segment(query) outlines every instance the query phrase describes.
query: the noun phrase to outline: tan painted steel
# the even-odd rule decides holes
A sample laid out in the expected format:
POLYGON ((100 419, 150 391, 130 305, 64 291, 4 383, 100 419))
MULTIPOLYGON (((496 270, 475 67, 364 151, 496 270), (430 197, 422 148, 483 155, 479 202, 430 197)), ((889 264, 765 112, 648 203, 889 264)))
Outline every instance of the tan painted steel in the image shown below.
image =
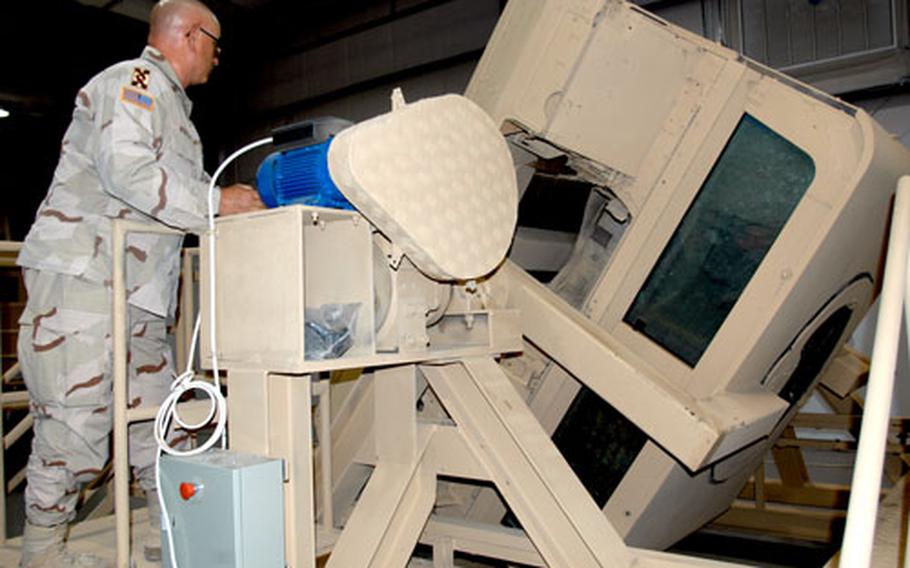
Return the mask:
MULTIPOLYGON (((581 383, 591 388, 650 438, 603 509, 629 543, 663 548, 726 509, 796 408, 777 395, 798 363, 803 345, 829 316, 844 305, 853 310, 840 341, 855 327, 871 300, 877 282, 891 196, 898 177, 910 170, 910 154, 864 112, 664 21, 635 6, 616 1, 552 0, 508 3, 465 94, 490 113, 512 143, 542 159, 564 158, 575 180, 587 181, 628 214, 614 251, 594 273, 595 282, 576 310, 510 266, 496 274, 514 285, 507 306, 521 309, 523 333, 550 365, 511 363, 519 372, 515 382, 528 385, 528 403, 553 433, 581 383), (679 225, 743 116, 748 114, 806 153, 814 162, 815 178, 698 362, 691 367, 624 321, 624 316, 679 225), (714 473, 722 468, 726 474, 718 484, 714 473)), ((462 493, 469 518, 491 520, 502 516, 504 508, 487 494, 477 499, 462 493)))
MULTIPOLYGON (((225 328, 229 338, 217 343, 222 367, 228 369, 231 449, 280 457, 286 461, 287 555, 291 566, 309 566, 317 551, 331 550, 327 566, 405 566, 436 503, 439 476, 492 482, 517 514, 538 552, 552 566, 608 566, 675 563, 629 549, 573 474, 501 367, 491 357, 516 346, 520 321, 507 316, 518 311, 501 306, 521 292, 519 284, 505 289, 498 280, 482 283, 466 297, 451 301, 441 320, 446 328, 428 334, 441 340, 420 352, 377 353, 369 335, 364 334, 359 356, 325 361, 305 358, 305 338, 272 337, 275 332, 258 323, 240 328, 225 328), (312 466, 310 373, 354 365, 372 367, 370 376, 359 380, 337 412, 331 429, 332 455, 321 455, 316 468, 312 466), (344 526, 333 544, 313 539, 316 522, 313 482, 315 469, 325 472, 332 463, 334 503, 317 503, 343 512, 336 520, 344 526), (250 345, 256 343, 267 354, 273 339, 298 348, 286 350, 272 362, 283 367, 281 374, 258 367, 262 359, 246 360, 250 345), (436 415, 425 406, 419 414, 416 403, 427 400, 427 391, 435 394, 436 415), (295 403, 284 389, 306 385, 295 403)), ((217 221, 217 305, 232 306, 237 321, 253 316, 265 300, 250 296, 242 306, 232 289, 251 289, 255 280, 285 302, 305 307, 318 280, 308 278, 307 270, 329 271, 338 263, 335 257, 307 258, 306 268, 287 271, 296 255, 307 249, 307 233, 292 228, 291 256, 263 264, 260 252, 272 245, 273 231, 312 217, 308 208, 294 207, 268 214, 251 214, 217 221), (257 262, 255 271, 243 272, 241 267, 257 262)), ((346 262, 372 270, 374 265, 357 260, 357 254, 370 254, 356 233, 338 233, 335 246, 350 251, 346 262)), ((438 564, 449 565, 453 551, 463 549, 456 539, 439 538, 438 564)), ((338 214, 337 222, 350 224, 352 214, 338 214)), ((320 444, 326 444, 324 427, 320 429, 320 444)), ((314 537, 324 539, 326 524, 314 537)), ((377 304, 369 301, 363 309, 370 310, 377 304)), ((212 253, 203 246, 203 259, 212 253)), ((203 290, 209 277, 203 273, 203 290)))

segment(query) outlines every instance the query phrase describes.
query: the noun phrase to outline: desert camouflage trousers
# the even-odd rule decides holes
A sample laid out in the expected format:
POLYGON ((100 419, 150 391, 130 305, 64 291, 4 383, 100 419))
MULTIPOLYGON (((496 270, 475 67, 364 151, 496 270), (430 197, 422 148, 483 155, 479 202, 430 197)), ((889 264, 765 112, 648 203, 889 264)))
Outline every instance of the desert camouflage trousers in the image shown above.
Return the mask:
MULTIPOLYGON (((109 288, 71 276, 28 269, 23 269, 28 296, 27 305, 19 323, 18 355, 30 400, 30 410, 34 418, 34 437, 27 467, 26 516, 35 525, 49 526, 71 521, 74 516, 79 487, 100 473, 109 456, 109 437, 112 427, 112 373, 111 296, 109 288)), ((129 306, 128 398, 130 407, 157 405, 167 396, 173 375, 172 354, 166 340, 166 323, 163 317, 129 306)), ((146 489, 153 489, 156 446, 150 421, 129 426, 129 459, 141 486, 146 489)))

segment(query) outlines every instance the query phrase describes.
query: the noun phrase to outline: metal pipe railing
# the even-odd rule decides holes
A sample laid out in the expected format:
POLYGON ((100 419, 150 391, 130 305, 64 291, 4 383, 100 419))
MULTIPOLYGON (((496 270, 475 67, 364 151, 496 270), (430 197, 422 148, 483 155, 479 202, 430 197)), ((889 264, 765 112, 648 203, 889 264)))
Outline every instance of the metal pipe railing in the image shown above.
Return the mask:
MULTIPOLYGON (((6 495, 5 472, 5 448, 0 446, 0 545, 2 545, 7 541, 6 512, 6 495)), ((0 402, 0 440, 5 438, 3 422, 4 415, 2 402, 0 402)), ((5 395, 3 388, 7 376, 5 372, 1 381, 0 379, 0 401, 5 395)), ((13 366, 18 366, 18 362, 13 366)))
MULTIPOLYGON (((127 409, 126 404, 126 301, 124 259, 126 233, 139 232, 167 234, 183 234, 179 231, 151 224, 117 220, 114 224, 113 238, 114 248, 114 300, 112 334, 114 338, 114 382, 115 400, 122 403, 114 406, 114 469, 121 474, 115 478, 115 506, 119 504, 116 522, 118 561, 122 560, 121 555, 129 556, 128 470, 127 427, 129 423, 154 419, 157 407, 127 409), (122 459, 117 460, 118 450, 122 459), (118 368, 122 377, 118 378, 118 368)), ((27 405, 29 400, 27 391, 3 392, 3 386, 20 373, 20 365, 18 361, 3 373, 0 383, 0 410, 27 405)), ((2 421, 0 421, 0 475, 3 471, 5 452, 31 428, 34 422, 33 416, 28 414, 8 432, 4 432, 2 421)), ((12 491, 26 479, 24 467, 7 482, 0 485, 0 546, 6 542, 6 494, 12 491)), ((181 415, 201 418, 207 412, 208 404, 203 401, 180 403, 181 415)), ((183 309, 190 312, 187 318, 191 331, 194 309, 190 284, 182 297, 185 303, 183 309)), ((0 254, 18 252, 21 246, 20 242, 0 241, 0 254)), ((184 261, 184 273, 192 273, 192 258, 188 255, 189 262, 184 261)), ((192 340, 191 332, 180 339, 188 342, 192 340)), ((193 249, 197 257, 199 249, 193 249)))
POLYGON ((3 450, 7 450, 29 430, 31 429, 34 423, 34 415, 30 413, 21 420, 7 433, 2 438, 3 446, 3 450))
POLYGON ((5 384, 12 380, 12 378, 20 373, 20 364, 17 360, 11 367, 4 372, 2 378, 2 382, 5 384))
MULTIPOLYGON (((7 507, 5 473, 5 448, 8 447, 4 442, 4 447, 0 447, 0 483, 0 517, 0 545, 4 544, 7 539, 6 512, 7 507)), ((2 374, 2 379, 0 379, 0 439, 6 441, 7 437, 4 432, 3 425, 3 415, 2 410, 10 393, 3 393, 3 385, 19 372, 19 365, 18 361, 2 374)), ((21 242, 0 240, 0 255, 8 255, 14 253, 18 253, 21 248, 21 242)))
POLYGON ((112 325, 113 347, 113 429, 114 491, 116 546, 116 568, 130 568, 129 512, 129 491, 128 426, 130 419, 127 406, 127 351, 128 320, 125 274, 126 233, 135 232, 165 234, 181 234, 183 232, 158 225, 118 219, 114 221, 112 235, 113 271, 113 312, 112 325))
POLYGON ((17 253, 21 250, 22 242, 18 241, 0 240, 0 253, 5 253, 9 254, 13 253, 17 253))
MULTIPOLYGON (((129 409, 127 403, 128 396, 127 371, 128 336, 128 313, 126 293, 125 255, 126 235, 132 232, 164 234, 184 234, 180 231, 157 225, 134 221, 114 220, 112 238, 113 260, 113 314, 112 325, 113 347, 113 428, 114 450, 113 455, 116 568, 130 568, 129 489, 128 429, 130 423, 155 419, 158 407, 149 407, 129 409)), ((206 415, 209 405, 205 400, 180 403, 181 415, 192 421, 198 422, 206 415)), ((187 314, 191 321, 193 314, 187 314)))
POLYGON ((910 176, 904 176, 899 180, 894 204, 883 285, 880 302, 860 436, 855 462, 844 537, 839 566, 854 568, 869 567, 871 558, 890 418, 894 379, 901 328, 902 304, 907 298, 907 258, 910 247, 910 176))

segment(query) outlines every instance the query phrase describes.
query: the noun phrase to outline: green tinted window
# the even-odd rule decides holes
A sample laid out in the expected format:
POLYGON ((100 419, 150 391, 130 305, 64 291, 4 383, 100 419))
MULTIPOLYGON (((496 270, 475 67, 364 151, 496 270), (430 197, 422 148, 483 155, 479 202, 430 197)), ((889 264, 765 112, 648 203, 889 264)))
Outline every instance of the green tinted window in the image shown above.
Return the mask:
POLYGON ((739 297, 814 178, 815 168, 812 160, 807 154, 751 116, 744 115, 712 170, 624 318, 625 322, 665 348, 691 366, 696 364, 739 297))

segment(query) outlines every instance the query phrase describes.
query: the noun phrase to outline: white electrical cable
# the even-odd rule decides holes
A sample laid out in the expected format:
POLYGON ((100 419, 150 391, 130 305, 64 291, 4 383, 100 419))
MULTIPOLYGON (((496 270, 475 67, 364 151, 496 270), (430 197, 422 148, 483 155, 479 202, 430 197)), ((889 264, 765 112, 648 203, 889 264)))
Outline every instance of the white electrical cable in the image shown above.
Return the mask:
POLYGON ((234 152, 221 164, 212 177, 209 188, 208 196, 209 216, 209 269, 210 295, 209 299, 210 309, 210 346, 212 358, 212 366, 215 384, 220 387, 219 371, 217 361, 216 332, 216 314, 215 255, 215 246, 214 207, 213 201, 215 182, 226 167, 235 159, 253 148, 272 143, 272 137, 268 137, 249 144, 234 152))
POLYGON ((212 177, 208 189, 209 286, 210 298, 210 334, 211 358, 214 382, 195 380, 195 373, 192 367, 195 354, 195 348, 200 335, 201 313, 196 320, 185 371, 175 379, 171 386, 171 392, 159 408, 154 425, 154 434, 158 447, 155 466, 155 479, 161 513, 162 525, 167 535, 171 568, 178 568, 171 525, 161 488, 160 471, 160 459, 163 452, 179 456, 189 456, 203 453, 220 441, 222 449, 226 447, 225 431, 227 414, 226 400, 221 393, 219 371, 217 360, 216 338, 215 231, 214 190, 217 180, 226 167, 239 156, 257 147, 271 143, 273 138, 267 137, 247 145, 231 154, 218 168, 212 177), (188 450, 182 450, 171 447, 166 438, 171 422, 176 422, 182 429, 193 430, 203 427, 217 417, 215 429, 210 437, 199 447, 188 450), (203 421, 191 424, 180 418, 177 406, 183 394, 191 390, 201 390, 207 394, 211 404, 209 412, 203 421))
POLYGON ((188 367, 186 371, 175 379, 171 386, 171 392, 161 404, 154 423, 154 435, 160 450, 172 455, 180 455, 187 456, 199 454, 207 450, 218 440, 222 437, 225 428, 226 402, 219 389, 211 383, 194 380, 194 372, 191 367, 195 349, 195 342, 198 337, 201 320, 197 317, 190 349, 188 367), (188 450, 181 450, 171 447, 166 439, 171 420, 175 421, 182 429, 193 430, 201 428, 210 422, 217 414, 218 418, 214 432, 201 446, 188 450), (204 419, 196 423, 188 423, 182 419, 177 411, 177 404, 184 393, 194 389, 203 390, 209 397, 211 406, 208 414, 204 419))

